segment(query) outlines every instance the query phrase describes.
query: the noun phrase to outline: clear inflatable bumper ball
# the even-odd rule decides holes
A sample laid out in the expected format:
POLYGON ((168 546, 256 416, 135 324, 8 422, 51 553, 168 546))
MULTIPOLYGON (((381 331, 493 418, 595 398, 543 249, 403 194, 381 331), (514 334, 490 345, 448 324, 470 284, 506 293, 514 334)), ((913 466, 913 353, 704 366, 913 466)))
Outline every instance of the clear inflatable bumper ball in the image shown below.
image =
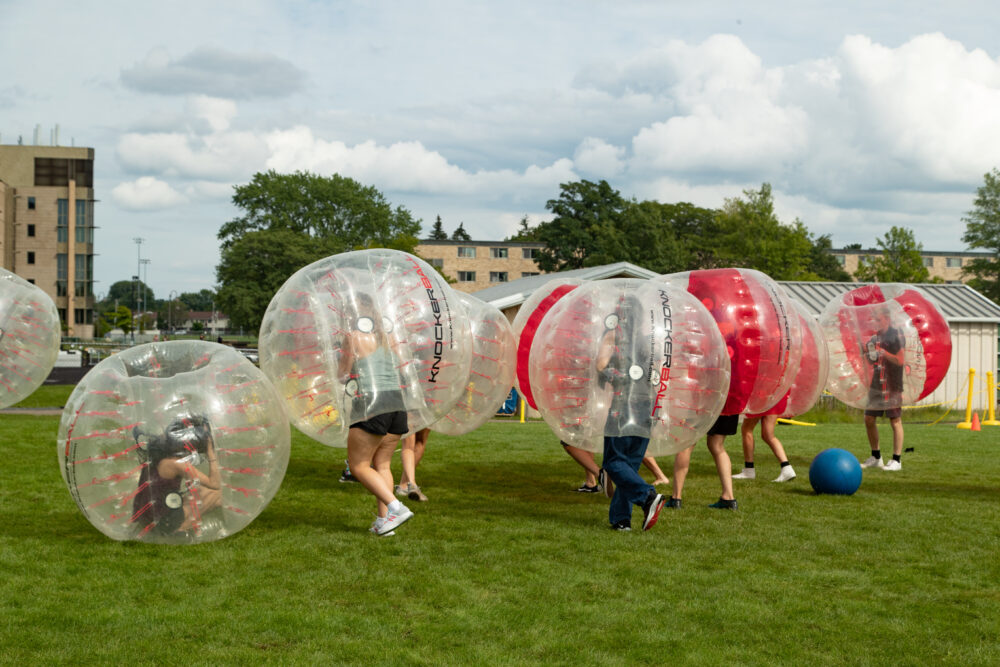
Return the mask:
POLYGON ((61 337, 59 316, 55 305, 44 291, 15 274, 0 268, 0 408, 6 408, 19 402, 35 391, 44 381, 54 367, 58 354, 61 337))
POLYGON ((281 393, 290 420, 309 437, 329 446, 345 447, 350 425, 388 412, 406 411, 410 432, 429 426, 447 414, 459 399, 468 382, 471 352, 470 322, 456 294, 430 265, 409 253, 386 249, 372 249, 345 253, 325 258, 299 270, 275 293, 263 319, 259 337, 260 367, 281 393))
POLYGON ((563 295, 539 324, 532 341, 529 364, 532 391, 542 417, 562 441, 592 451, 602 451, 604 436, 637 436, 650 438, 649 455, 669 455, 689 447, 707 432, 722 408, 730 381, 729 360, 715 321, 698 300, 683 290, 664 283, 619 279, 587 283, 563 295))
POLYGON ((951 335, 947 322, 931 296, 914 285, 889 283, 868 285, 857 288, 830 302, 821 316, 820 323, 830 354, 830 371, 827 388, 836 398, 853 407, 871 410, 893 409, 912 404, 934 391, 945 377, 951 362, 951 335))
POLYGON ((64 410, 58 431, 58 457, 62 475, 79 509, 96 528, 112 539, 164 543, 201 543, 221 539, 246 527, 263 511, 281 486, 290 455, 290 429, 277 392, 259 369, 230 347, 202 341, 173 341, 136 346, 99 362, 76 386, 64 410))

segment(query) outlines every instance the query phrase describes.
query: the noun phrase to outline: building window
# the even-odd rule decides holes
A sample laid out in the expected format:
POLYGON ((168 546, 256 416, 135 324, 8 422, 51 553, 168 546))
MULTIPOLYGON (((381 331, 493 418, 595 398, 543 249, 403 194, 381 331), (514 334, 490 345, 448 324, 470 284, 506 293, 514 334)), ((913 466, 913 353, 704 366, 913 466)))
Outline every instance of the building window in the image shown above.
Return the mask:
POLYGON ((68 199, 59 199, 57 202, 57 243, 68 243, 68 199))
POLYGON ((491 247, 491 258, 508 258, 508 248, 502 247, 491 247))
POLYGON ((93 207, 91 202, 77 199, 76 202, 76 217, 75 222, 77 243, 93 243, 93 230, 92 215, 93 207))
POLYGON ((538 257, 539 249, 537 248, 522 248, 522 259, 535 259, 538 257))
POLYGON ((503 272, 491 271, 490 274, 490 282, 493 283, 504 282, 508 282, 508 272, 504 271, 503 272))
POLYGON ((476 278, 476 271, 458 271, 457 276, 458 282, 475 282, 476 278))
POLYGON ((457 256, 460 258, 476 258, 476 247, 465 247, 459 246, 457 249, 457 256))
POLYGON ((29 281, 28 282, 33 285, 35 284, 35 279, 31 278, 27 280, 29 281))
POLYGON ((36 233, 36 228, 35 224, 31 223, 27 225, 27 236, 30 237, 35 237, 36 233))
POLYGON ((837 254, 838 255, 834 255, 835 260, 837 261, 840 266, 845 266, 846 262, 846 257, 845 255, 837 254))
POLYGON ((962 267, 962 262, 961 258, 952 257, 948 257, 946 260, 946 268, 958 268, 962 267))
POLYGON ((531 277, 540 275, 539 272, 522 272, 521 275, 522 278, 531 277))
POLYGON ((31 196, 30 196, 28 197, 27 198, 27 206, 28 210, 35 210, 36 206, 36 202, 35 197, 31 196))
POLYGON ((932 257, 924 257, 923 259, 923 263, 925 267, 933 267, 934 263, 934 258, 932 257))
POLYGON ((75 324, 93 324, 92 315, 92 311, 85 309, 74 309, 74 316, 75 324))
POLYGON ((28 251, 27 254, 27 263, 30 264, 35 264, 35 252, 33 251, 28 251))
POLYGON ((443 259, 436 258, 432 259, 427 260, 430 265, 438 269, 443 269, 444 264, 443 259))

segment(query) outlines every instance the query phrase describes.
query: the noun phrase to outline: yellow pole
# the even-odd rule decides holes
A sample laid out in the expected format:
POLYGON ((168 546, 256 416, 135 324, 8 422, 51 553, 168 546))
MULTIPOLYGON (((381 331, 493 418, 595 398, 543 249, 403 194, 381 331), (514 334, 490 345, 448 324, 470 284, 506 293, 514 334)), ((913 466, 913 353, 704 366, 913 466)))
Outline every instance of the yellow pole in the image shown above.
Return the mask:
POLYGON ((992 371, 987 371, 988 399, 988 419, 982 422, 983 425, 1000 425, 1000 421, 996 421, 996 385, 992 371))
POLYGON ((525 423, 525 417, 526 403, 523 397, 520 401, 520 423, 525 423))
POLYGON ((783 418, 778 418, 777 421, 783 423, 791 425, 808 426, 816 426, 816 424, 812 423, 783 418))
POLYGON ((958 429, 971 429, 972 405, 974 393, 974 385, 975 369, 970 367, 969 373, 967 406, 966 408, 965 419, 966 420, 956 425, 958 429))

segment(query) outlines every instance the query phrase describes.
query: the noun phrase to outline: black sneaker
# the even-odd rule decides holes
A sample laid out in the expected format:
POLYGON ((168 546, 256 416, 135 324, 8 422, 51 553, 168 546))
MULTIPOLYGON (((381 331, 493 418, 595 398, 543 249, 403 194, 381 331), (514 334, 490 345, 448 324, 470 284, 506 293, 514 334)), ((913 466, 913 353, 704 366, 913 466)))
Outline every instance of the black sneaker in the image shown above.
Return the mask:
POLYGON ((644 521, 643 522, 643 530, 649 530, 657 521, 660 512, 666 502, 665 498, 654 490, 651 490, 646 500, 643 504, 644 521))
POLYGON ((666 502, 665 507, 669 509, 682 509, 682 499, 670 497, 666 502))
POLYGON ((629 520, 623 520, 610 525, 610 529, 617 531, 631 531, 631 525, 629 520))
POLYGON ((727 500, 720 498, 718 501, 709 505, 710 508, 721 509, 736 510, 738 506, 736 499, 727 500))
POLYGON ((586 493, 590 494, 595 493, 599 493, 601 490, 599 485, 589 486, 585 484, 579 487, 576 491, 580 493, 586 493))

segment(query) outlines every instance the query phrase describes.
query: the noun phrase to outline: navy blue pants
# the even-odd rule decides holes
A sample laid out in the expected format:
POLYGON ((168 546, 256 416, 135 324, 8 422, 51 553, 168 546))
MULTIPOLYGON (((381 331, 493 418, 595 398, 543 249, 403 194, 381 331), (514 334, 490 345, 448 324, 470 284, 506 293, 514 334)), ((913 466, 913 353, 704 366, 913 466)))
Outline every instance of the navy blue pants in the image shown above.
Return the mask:
POLYGON ((637 472, 649 444, 649 438, 634 436, 604 437, 604 451, 603 466, 607 474, 615 484, 615 491, 610 503, 609 512, 609 522, 613 524, 631 519, 632 505, 642 505, 654 487, 641 478, 637 472))

